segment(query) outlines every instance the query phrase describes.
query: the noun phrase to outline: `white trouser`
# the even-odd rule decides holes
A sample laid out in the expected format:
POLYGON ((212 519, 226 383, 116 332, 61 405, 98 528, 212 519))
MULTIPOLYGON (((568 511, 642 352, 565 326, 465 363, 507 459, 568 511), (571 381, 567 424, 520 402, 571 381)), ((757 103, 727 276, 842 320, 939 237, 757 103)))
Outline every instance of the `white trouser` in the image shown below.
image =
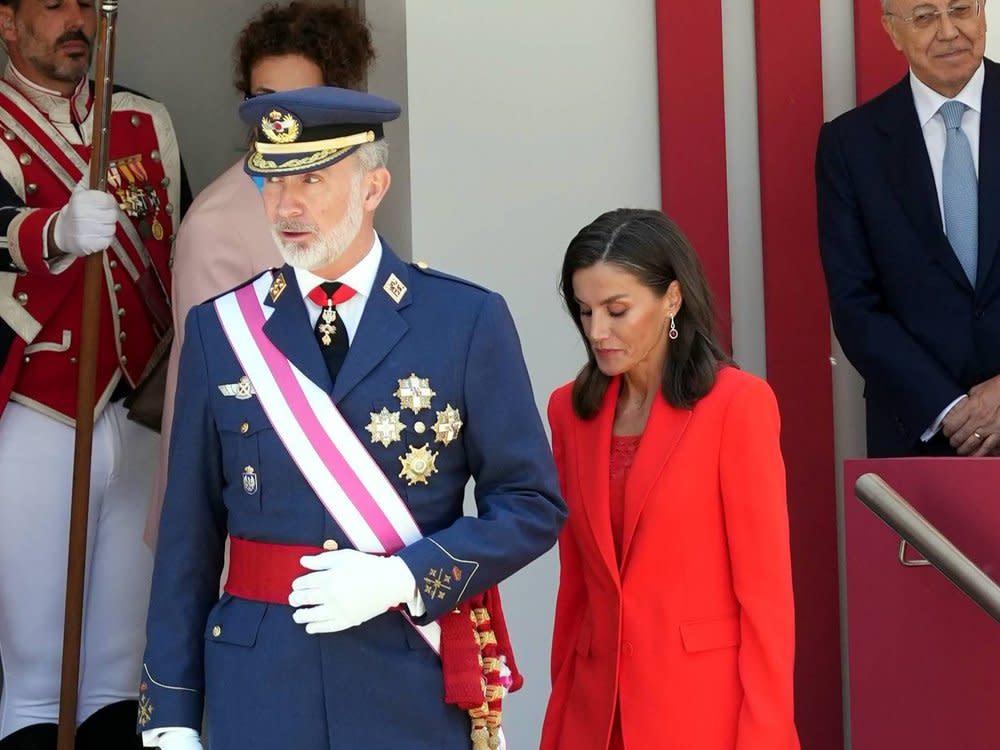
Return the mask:
MULTIPOLYGON (((12 402, 0 418, 0 655, 4 676, 0 705, 0 739, 31 724, 57 721, 60 681, 74 440, 75 430, 47 416, 12 402)), ((127 419, 120 402, 105 408, 94 427, 78 713, 77 724, 102 707, 121 700, 137 699, 153 555, 141 539, 159 447, 159 435, 127 419)))

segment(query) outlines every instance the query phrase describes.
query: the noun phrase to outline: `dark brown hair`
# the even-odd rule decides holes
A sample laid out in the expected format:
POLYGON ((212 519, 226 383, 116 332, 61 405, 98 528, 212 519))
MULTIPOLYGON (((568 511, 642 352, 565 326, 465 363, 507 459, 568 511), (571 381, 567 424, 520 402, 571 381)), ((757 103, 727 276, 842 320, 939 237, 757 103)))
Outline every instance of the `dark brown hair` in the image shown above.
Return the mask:
POLYGON ((662 378, 662 392, 668 403, 679 408, 690 408, 713 388, 719 366, 732 362, 717 341, 715 333, 715 314, 710 290, 694 250, 676 224, 660 211, 622 208, 605 213, 583 228, 569 244, 562 266, 560 290, 568 310, 584 341, 588 359, 575 380, 572 397, 575 414, 584 419, 592 418, 599 409, 611 379, 600 371, 581 322, 580 308, 573 291, 573 276, 578 271, 602 263, 612 264, 630 273, 661 298, 672 282, 678 280, 683 296, 683 303, 675 318, 679 336, 670 342, 662 378))
POLYGON ((364 81, 369 67, 375 56, 370 30, 355 10, 328 3, 296 1, 285 5, 268 5, 244 28, 237 40, 234 53, 235 73, 234 85, 246 96, 250 96, 250 76, 252 67, 263 58, 298 54, 314 62, 321 69, 325 85, 357 89, 364 81))

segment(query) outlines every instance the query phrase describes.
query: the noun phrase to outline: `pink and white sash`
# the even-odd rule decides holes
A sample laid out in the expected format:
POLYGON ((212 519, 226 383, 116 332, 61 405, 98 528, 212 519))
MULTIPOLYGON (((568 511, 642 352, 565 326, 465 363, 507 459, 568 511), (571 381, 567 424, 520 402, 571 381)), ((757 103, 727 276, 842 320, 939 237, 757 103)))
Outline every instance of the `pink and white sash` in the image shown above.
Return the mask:
MULTIPOLYGON (((225 333, 268 418, 286 449, 321 502, 358 550, 378 554, 392 554, 424 537, 409 509, 371 455, 345 420, 328 394, 296 368, 271 342, 264 333, 263 327, 272 310, 261 304, 271 285, 270 274, 265 273, 253 283, 217 299, 214 304, 225 333)), ((440 653, 440 627, 436 622, 425 626, 414 626, 436 652, 440 653)))

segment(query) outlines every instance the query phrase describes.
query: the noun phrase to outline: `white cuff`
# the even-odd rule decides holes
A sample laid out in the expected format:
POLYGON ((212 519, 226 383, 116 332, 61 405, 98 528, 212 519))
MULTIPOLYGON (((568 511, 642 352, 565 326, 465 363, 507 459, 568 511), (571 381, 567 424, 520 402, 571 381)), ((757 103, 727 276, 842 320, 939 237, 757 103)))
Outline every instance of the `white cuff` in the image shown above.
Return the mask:
POLYGON ((950 403, 938 416, 935 421, 921 436, 921 442, 928 442, 938 433, 945 418, 950 411, 962 400, 968 397, 965 393, 950 403))
POLYGON ((196 739, 200 739, 200 735, 193 729, 189 727, 163 727, 158 729, 147 730, 142 732, 142 738, 143 746, 148 747, 160 747, 162 739, 167 735, 178 738, 183 737, 190 737, 196 739))
POLYGON ((394 556, 393 560, 397 562, 400 569, 400 576, 406 580, 407 591, 411 592, 409 596, 403 599, 400 603, 407 608, 411 616, 416 617, 423 616, 427 611, 417 587, 416 580, 412 572, 402 559, 394 556))

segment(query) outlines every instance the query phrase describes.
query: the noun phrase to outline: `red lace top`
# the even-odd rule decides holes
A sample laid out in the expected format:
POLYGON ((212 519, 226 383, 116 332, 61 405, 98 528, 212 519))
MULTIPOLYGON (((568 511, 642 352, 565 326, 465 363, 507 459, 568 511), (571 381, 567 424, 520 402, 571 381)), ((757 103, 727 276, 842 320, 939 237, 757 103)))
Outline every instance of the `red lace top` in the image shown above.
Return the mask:
POLYGON ((612 435, 611 443, 609 496, 610 504, 611 527, 618 560, 621 561, 623 543, 625 492, 626 481, 640 441, 641 435, 629 436, 612 435))

